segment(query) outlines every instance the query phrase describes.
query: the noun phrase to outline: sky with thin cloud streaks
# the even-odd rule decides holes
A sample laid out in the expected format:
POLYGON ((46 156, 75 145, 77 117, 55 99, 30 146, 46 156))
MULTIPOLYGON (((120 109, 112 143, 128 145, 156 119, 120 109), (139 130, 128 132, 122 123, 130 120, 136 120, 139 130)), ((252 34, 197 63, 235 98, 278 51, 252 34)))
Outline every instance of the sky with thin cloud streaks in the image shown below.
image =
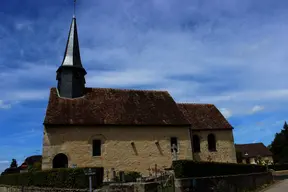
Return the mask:
MULTIPOLYGON (((78 0, 76 16, 81 49, 82 62, 88 73, 86 78, 87 86, 119 88, 168 90, 177 102, 213 103, 218 107, 234 128, 234 138, 236 143, 262 142, 267 145, 271 142, 275 133, 280 131, 286 119, 288 100, 287 68, 288 58, 288 1, 282 0, 275 1, 271 0, 166 0, 120 0, 116 1, 98 0, 78 0)), ((73 0, 28 0, 24 2, 20 0, 1 0, 0 6, 0 95, 0 172, 10 164, 12 158, 16 158, 19 164, 28 156, 41 153, 43 126, 42 126, 49 94, 49 88, 56 85, 56 70, 62 60, 73 12, 73 0)))

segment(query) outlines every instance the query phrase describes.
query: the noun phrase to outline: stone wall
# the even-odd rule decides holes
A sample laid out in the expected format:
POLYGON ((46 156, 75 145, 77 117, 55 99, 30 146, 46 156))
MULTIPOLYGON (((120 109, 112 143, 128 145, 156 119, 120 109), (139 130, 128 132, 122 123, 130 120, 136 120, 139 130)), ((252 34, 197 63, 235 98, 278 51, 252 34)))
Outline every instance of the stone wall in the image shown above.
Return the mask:
POLYGON ((78 167, 100 166, 109 171, 113 168, 117 171, 138 171, 145 175, 149 173, 148 168, 154 168, 156 163, 159 169, 170 167, 172 162, 172 156, 170 142, 170 137, 177 137, 179 146, 178 159, 193 159, 192 154, 191 143, 189 133, 189 126, 173 127, 168 126, 156 127, 145 127, 141 126, 129 127, 116 127, 108 126, 102 127, 46 127, 44 131, 42 169, 48 169, 52 168, 52 162, 55 155, 59 153, 64 153, 68 158, 68 166, 70 167, 75 164, 78 167), (102 142, 102 155, 99 157, 92 157, 92 139, 100 139, 102 142), (134 142, 134 148, 131 143, 134 142))
MULTIPOLYGON (((94 192, 157 192, 157 188, 159 184, 155 182, 150 182, 146 183, 119 183, 111 184, 108 186, 106 186, 101 189, 94 190, 94 192)), ((26 187, 8 186, 0 185, 0 192, 87 192, 90 190, 88 189, 73 189, 53 188, 48 188, 30 187, 26 187)))
MULTIPOLYGON (((235 175, 223 176, 200 178, 179 179, 175 179, 175 192, 185 192, 194 190, 194 192, 211 192, 216 189, 216 191, 227 192, 238 192, 242 190, 248 190, 255 189, 265 184, 269 184, 273 181, 273 177, 271 172, 267 172, 263 173, 251 174, 235 175)), ((147 182, 145 183, 137 182, 135 183, 117 183, 111 184, 100 189, 93 191, 102 192, 157 192, 159 184, 158 182, 147 182)), ((89 190, 66 189, 44 188, 26 187, 2 186, 0 184, 0 192, 73 192, 86 192, 89 190)), ((166 190, 164 188, 163 192, 166 190)), ((171 191, 171 189, 167 191, 171 191)))
POLYGON ((87 189, 72 189, 54 188, 48 188, 30 187, 12 186, 10 186, 0 185, 0 192, 89 192, 89 190, 87 189))
POLYGON ((195 160, 202 161, 207 161, 222 162, 237 163, 235 148, 234 142, 233 131, 231 130, 216 130, 198 131, 192 130, 192 135, 195 134, 199 136, 200 138, 200 152, 194 153, 193 156, 195 160), (211 153, 208 149, 208 143, 207 136, 211 133, 215 134, 216 140, 216 151, 211 153))
POLYGON ((273 177, 271 172, 266 172, 264 173, 244 174, 238 175, 234 175, 224 176, 196 178, 180 179, 176 179, 175 182, 175 192, 179 192, 190 191, 194 190, 196 192, 211 192, 216 189, 216 191, 227 192, 236 192, 244 190, 252 190, 269 183, 273 182, 273 177))

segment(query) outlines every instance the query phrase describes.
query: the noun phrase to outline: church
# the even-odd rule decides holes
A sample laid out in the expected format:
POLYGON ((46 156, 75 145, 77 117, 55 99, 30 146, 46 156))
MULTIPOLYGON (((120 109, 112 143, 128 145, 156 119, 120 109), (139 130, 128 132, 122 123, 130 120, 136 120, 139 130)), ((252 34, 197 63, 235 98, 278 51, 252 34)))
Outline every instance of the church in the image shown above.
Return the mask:
POLYGON ((212 104, 177 103, 167 91, 102 88, 85 87, 85 77, 87 73, 81 61, 76 19, 73 17, 71 24, 63 60, 56 72, 57 87, 50 89, 50 94, 44 122, 42 164, 42 170, 65 167, 104 167, 104 170, 129 171, 135 171, 140 172, 144 175, 148 175, 148 170, 156 165, 160 169, 170 167, 173 160, 189 159, 199 161, 231 162, 236 163, 236 157, 233 134, 233 128, 216 107, 212 104))

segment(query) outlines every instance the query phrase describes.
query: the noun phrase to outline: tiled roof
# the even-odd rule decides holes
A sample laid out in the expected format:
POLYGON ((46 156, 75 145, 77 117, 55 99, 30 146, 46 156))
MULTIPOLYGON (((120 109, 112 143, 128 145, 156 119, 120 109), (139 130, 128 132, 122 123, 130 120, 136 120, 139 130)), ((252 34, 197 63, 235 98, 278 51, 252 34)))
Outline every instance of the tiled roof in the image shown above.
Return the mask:
POLYGON ((52 88, 50 91, 50 95, 44 123, 46 125, 124 125, 189 125, 189 122, 185 118, 168 92, 164 91, 129 90, 119 89, 95 88, 86 88, 84 97, 72 99, 59 97, 56 88, 52 88))
POLYGON ((197 130, 197 129, 201 130, 208 129, 232 129, 232 127, 229 123, 217 108, 212 104, 199 104, 183 103, 179 103, 178 106, 188 121, 191 123, 192 129, 197 130))
POLYGON ((261 157, 268 156, 272 156, 272 154, 270 150, 262 143, 253 143, 249 144, 235 144, 235 150, 241 152, 243 157, 252 157, 263 156, 261 157), (244 154, 247 153, 247 155, 244 154))

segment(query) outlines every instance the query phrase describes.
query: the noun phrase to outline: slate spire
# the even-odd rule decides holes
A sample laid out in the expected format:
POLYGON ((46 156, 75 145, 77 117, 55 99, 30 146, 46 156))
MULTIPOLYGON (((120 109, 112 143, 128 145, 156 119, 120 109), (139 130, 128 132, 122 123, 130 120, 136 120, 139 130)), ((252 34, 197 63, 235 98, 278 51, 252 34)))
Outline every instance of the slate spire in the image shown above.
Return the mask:
POLYGON ((62 66, 67 66, 82 67, 79 44, 77 29, 76 20, 75 16, 73 16, 72 22, 70 28, 69 34, 63 59, 62 66))
POLYGON ((80 53, 79 43, 77 29, 76 19, 74 15, 71 24, 68 38, 65 51, 63 60, 61 66, 58 68, 57 73, 56 80, 58 80, 58 87, 57 85, 58 92, 61 97, 71 98, 75 98, 80 97, 84 95, 85 87, 85 75, 87 74, 85 69, 83 68, 81 60, 80 53))

